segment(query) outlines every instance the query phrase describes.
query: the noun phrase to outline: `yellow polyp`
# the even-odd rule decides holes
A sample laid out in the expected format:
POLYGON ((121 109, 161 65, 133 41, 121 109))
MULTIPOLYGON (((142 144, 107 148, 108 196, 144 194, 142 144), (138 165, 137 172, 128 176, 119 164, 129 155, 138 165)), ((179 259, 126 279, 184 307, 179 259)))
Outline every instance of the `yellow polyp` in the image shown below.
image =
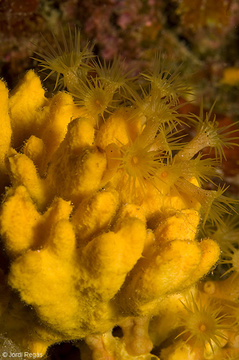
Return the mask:
POLYGON ((160 175, 161 178, 166 179, 168 176, 169 175, 167 171, 163 171, 160 175))
POLYGON ((136 155, 134 155, 133 157, 132 155, 131 163, 132 161, 132 165, 136 165, 140 162, 140 158, 136 155))
POLYGON ((207 329, 206 325, 204 324, 199 324, 199 331, 201 332, 205 332, 207 329))
POLYGON ((238 285, 239 275, 234 273, 231 276, 224 280, 212 281, 214 282, 208 281, 207 282, 200 284, 200 285, 203 290, 203 292, 207 294, 212 296, 212 298, 221 300, 223 301, 236 302, 239 296, 239 287, 238 285))
POLYGON ((221 81, 222 84, 224 84, 232 86, 236 86, 239 82, 239 69, 236 67, 228 67, 224 69, 223 74, 221 81))
POLYGON ((180 319, 181 315, 185 312, 185 309, 182 301, 185 299, 185 295, 189 293, 195 294, 195 286, 194 286, 179 293, 175 293, 161 299, 157 306, 157 315, 153 317, 153 318, 149 325, 149 333, 150 337, 155 345, 158 346, 174 332, 176 328, 178 328, 180 323, 180 319))
MULTIPOLYGON (((199 212, 201 208, 201 205, 197 198, 190 196, 185 190, 185 192, 184 196, 180 196, 178 190, 174 188, 173 188, 168 196, 164 196, 163 199, 163 206, 164 212, 169 210, 170 209, 180 210, 190 208, 188 209, 193 209, 199 212)), ((195 186, 199 187, 198 181, 194 178, 192 178, 188 180, 188 182, 195 185, 195 186)))

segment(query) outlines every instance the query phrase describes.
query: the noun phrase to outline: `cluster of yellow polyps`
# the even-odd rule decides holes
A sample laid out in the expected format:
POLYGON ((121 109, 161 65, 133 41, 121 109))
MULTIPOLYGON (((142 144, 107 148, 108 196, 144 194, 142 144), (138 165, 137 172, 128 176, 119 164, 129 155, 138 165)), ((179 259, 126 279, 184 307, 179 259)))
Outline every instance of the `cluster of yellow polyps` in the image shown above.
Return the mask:
MULTIPOLYGON (((217 129, 214 121, 188 116, 197 129, 197 136, 187 144, 182 144, 177 128, 181 123, 174 94, 170 93, 170 87, 180 89, 163 72, 158 80, 166 84, 165 90, 155 97, 157 76, 150 80, 151 86, 142 91, 132 90, 132 99, 118 91, 115 100, 117 104, 107 113, 103 110, 92 112, 92 104, 99 105, 106 87, 99 85, 98 93, 90 98, 91 91, 98 86, 96 77, 88 78, 82 86, 89 90, 84 101, 75 105, 72 94, 62 91, 47 99, 38 76, 29 70, 9 96, 4 82, 0 83, 1 130, 0 149, 1 188, 6 187, 0 213, 0 231, 3 247, 1 272, 0 331, 24 351, 44 354, 50 345, 60 341, 86 339, 80 343, 82 359, 159 359, 150 353, 154 345, 159 346, 180 324, 176 315, 192 312, 179 301, 189 289, 195 295, 195 285, 212 267, 218 260, 220 251, 216 242, 208 238, 199 241, 197 237, 200 221, 207 218, 219 223, 223 212, 230 203, 222 193, 222 189, 210 191, 201 189, 201 183, 215 173, 213 160, 203 159, 196 153, 206 146, 215 147, 221 155, 221 147, 226 141, 217 129), (123 337, 112 336, 112 329, 118 325, 123 331, 123 337), (151 317, 156 316, 154 322, 148 328, 151 317), (87 113, 87 100, 91 109, 87 113)), ((175 359, 174 352, 180 360, 186 354, 195 354, 189 344, 180 338, 180 346, 173 346, 162 353, 163 359, 175 359)), ((216 334, 205 340, 214 341, 216 334)), ((202 350, 205 344, 200 342, 202 350)))

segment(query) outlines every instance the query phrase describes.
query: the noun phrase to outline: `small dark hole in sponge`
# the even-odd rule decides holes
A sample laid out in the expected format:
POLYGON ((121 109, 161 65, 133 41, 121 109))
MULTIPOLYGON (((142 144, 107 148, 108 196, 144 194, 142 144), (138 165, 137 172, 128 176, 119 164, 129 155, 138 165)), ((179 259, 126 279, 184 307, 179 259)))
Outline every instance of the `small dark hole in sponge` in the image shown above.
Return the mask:
POLYGON ((123 336, 123 332, 121 327, 117 326, 115 326, 112 331, 113 338, 114 337, 122 338, 123 336))

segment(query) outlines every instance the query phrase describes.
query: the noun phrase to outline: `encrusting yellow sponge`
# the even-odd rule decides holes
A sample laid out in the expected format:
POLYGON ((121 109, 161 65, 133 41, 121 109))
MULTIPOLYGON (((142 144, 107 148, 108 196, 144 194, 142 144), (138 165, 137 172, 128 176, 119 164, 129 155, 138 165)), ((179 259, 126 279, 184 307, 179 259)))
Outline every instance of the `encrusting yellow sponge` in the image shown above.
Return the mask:
POLYGON ((9 150, 11 142, 12 131, 9 114, 8 113, 9 101, 8 94, 8 90, 4 82, 0 80, 0 102, 1 112, 0 131, 1 135, 0 140, 0 188, 2 192, 4 186, 6 182, 7 184, 7 171, 5 162, 6 156, 9 150))
MULTIPOLYGON (((0 289, 7 289, 0 301, 2 331, 23 351, 38 352, 45 356, 48 347, 57 342, 74 340, 81 349, 82 359, 159 359, 159 355, 151 355, 151 350, 163 337, 152 329, 165 329, 165 336, 171 332, 166 325, 151 327, 151 340, 148 333, 152 317, 159 316, 168 306, 172 313, 183 310, 180 301, 188 290, 192 290, 201 278, 206 275, 218 260, 220 253, 219 245, 210 238, 197 239, 202 218, 219 224, 227 206, 232 207, 233 203, 219 191, 203 190, 202 183, 215 174, 213 161, 201 159, 197 149, 213 145, 211 139, 185 145, 180 143, 177 127, 181 122, 176 110, 176 97, 169 94, 174 85, 173 80, 167 84, 166 76, 161 75, 167 90, 157 93, 148 76, 148 84, 140 94, 126 77, 116 77, 116 63, 104 71, 94 62, 85 65, 87 56, 92 57, 90 50, 84 49, 80 62, 71 66, 82 66, 82 70, 71 73, 81 75, 71 85, 71 92, 62 91, 47 99, 39 78, 32 70, 27 72, 8 100, 8 92, 4 83, 0 82, 2 121, 1 119, 0 170, 8 183, 0 210, 0 232, 3 249, 1 257, 8 259, 1 266, 0 289), (123 333, 121 337, 113 336, 115 327, 119 327, 123 333)), ((191 344, 182 343, 162 352, 162 359, 171 359, 193 353, 191 344)), ((45 54, 42 67, 49 63, 56 72, 64 58, 60 59, 57 68, 45 54)), ((187 121, 201 128, 203 120, 190 116, 187 121)), ((216 146, 220 147, 225 138, 215 131, 217 138, 216 146)), ((205 130, 210 136, 213 122, 205 130)), ((176 332, 178 320, 171 326, 176 332)))

